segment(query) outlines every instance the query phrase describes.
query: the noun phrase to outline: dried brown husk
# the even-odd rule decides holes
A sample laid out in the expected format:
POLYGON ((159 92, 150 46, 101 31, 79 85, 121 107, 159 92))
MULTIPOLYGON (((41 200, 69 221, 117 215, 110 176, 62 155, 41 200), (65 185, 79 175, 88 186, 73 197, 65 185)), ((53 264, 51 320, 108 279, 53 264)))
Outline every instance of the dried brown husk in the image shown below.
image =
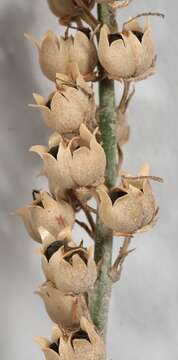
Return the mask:
POLYGON ((65 201, 61 199, 57 201, 48 193, 44 191, 40 191, 38 194, 38 198, 28 205, 24 207, 17 209, 17 214, 21 217, 28 232, 31 237, 36 241, 41 243, 41 236, 39 232, 39 227, 42 226, 46 228, 55 238, 61 230, 68 226, 73 227, 75 220, 75 216, 74 211, 70 204, 65 201))

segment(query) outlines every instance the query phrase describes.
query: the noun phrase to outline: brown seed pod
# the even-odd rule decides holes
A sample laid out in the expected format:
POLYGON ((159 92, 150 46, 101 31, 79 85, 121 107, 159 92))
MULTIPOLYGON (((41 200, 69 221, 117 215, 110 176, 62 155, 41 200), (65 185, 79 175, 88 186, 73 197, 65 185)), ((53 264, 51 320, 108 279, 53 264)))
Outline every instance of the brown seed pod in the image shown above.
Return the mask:
POLYGON ((58 326, 54 326, 51 338, 51 341, 47 340, 46 338, 37 336, 38 337, 34 337, 35 342, 36 342, 43 352, 46 360, 64 360, 64 359, 60 354, 60 341, 62 337, 62 333, 58 326))
POLYGON ((65 360, 105 360, 106 358, 105 347, 102 339, 97 333, 93 324, 89 321, 86 318, 82 317, 80 323, 80 329, 77 331, 71 334, 67 342, 65 342, 62 338, 61 343, 61 351, 63 355, 65 360))
POLYGON ((74 296, 69 294, 65 294, 56 288, 52 282, 48 281, 41 285, 36 293, 43 299, 46 310, 51 320, 57 324, 65 330, 68 331, 74 330, 80 326, 80 320, 82 316, 89 317, 88 309, 85 297, 82 294, 74 296))
POLYGON ((73 208, 68 203, 63 200, 55 201, 50 195, 50 194, 44 191, 40 191, 38 194, 38 198, 32 202, 33 203, 17 210, 17 214, 21 217, 28 232, 31 237, 37 242, 41 242, 41 237, 39 231, 39 227, 42 226, 46 228, 55 238, 61 230, 68 226, 73 227, 75 220, 75 216, 73 208))
POLYGON ((100 199, 99 211, 99 215, 104 224, 111 229, 116 232, 126 234, 131 234, 141 230, 148 226, 151 226, 157 211, 154 195, 150 184, 148 175, 142 175, 147 174, 148 168, 147 166, 144 166, 139 173, 145 178, 140 181, 138 176, 135 181, 131 176, 129 176, 121 181, 121 186, 112 190, 108 193, 101 188, 96 189, 100 199))
POLYGON ((39 61, 41 69, 45 76, 49 79, 55 82, 57 73, 68 75, 70 71, 70 66, 71 62, 75 62, 78 66, 81 75, 88 77, 93 71, 98 61, 97 56, 97 52, 93 41, 88 37, 86 31, 81 30, 76 32, 75 36, 63 37, 58 37, 50 30, 45 34, 41 41, 35 40, 32 35, 28 34, 25 35, 32 43, 36 45, 39 55, 39 61))
POLYGON ((77 65, 72 64, 70 68, 72 72, 69 72, 69 76, 61 74, 57 74, 57 79, 56 81, 58 90, 52 93, 49 97, 47 102, 41 95, 34 93, 33 95, 36 101, 36 105, 31 105, 32 107, 39 108, 42 114, 44 120, 47 126, 58 132, 63 135, 77 132, 81 124, 84 123, 90 125, 90 124, 95 116, 95 104, 92 89, 84 80, 78 69, 77 65))
POLYGON ((149 24, 147 19, 143 30, 135 19, 124 26, 123 32, 119 33, 110 33, 109 29, 106 24, 101 28, 98 52, 98 56, 101 63, 108 75, 108 77, 116 80, 120 80, 122 79, 130 81, 137 81, 142 79, 150 75, 154 72, 154 68, 155 58, 156 57, 154 44, 150 34, 151 32, 149 24))
POLYGON ((65 197, 65 193, 67 189, 71 189, 95 186, 101 183, 103 183, 106 163, 106 157, 103 149, 96 139, 96 131, 92 134, 83 123, 80 127, 80 136, 72 139, 70 142, 61 141, 59 147, 56 158, 40 146, 31 147, 31 150, 37 153, 41 156, 44 165, 43 174, 47 176, 51 193, 57 198, 59 196, 65 197))

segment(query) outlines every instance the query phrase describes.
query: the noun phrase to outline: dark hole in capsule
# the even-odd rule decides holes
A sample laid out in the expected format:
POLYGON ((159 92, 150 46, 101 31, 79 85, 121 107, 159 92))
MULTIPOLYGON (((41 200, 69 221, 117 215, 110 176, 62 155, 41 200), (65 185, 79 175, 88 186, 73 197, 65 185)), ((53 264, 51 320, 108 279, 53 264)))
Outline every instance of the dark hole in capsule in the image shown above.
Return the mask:
POLYGON ((41 207, 44 208, 42 201, 39 201, 36 205, 41 207))
POLYGON ((122 36, 118 33, 112 33, 114 34, 109 34, 108 37, 109 45, 113 44, 111 43, 113 42, 120 39, 123 40, 122 36))
POLYGON ((53 100, 49 99, 46 103, 46 108, 47 106, 50 110, 51 108, 51 101, 53 100))
MULTIPOLYGON (((36 201, 38 198, 39 193, 40 195, 40 191, 37 190, 33 190, 32 193, 33 200, 36 201)), ((41 207, 44 208, 43 204, 41 200, 39 200, 36 204, 36 205, 41 207)))
POLYGON ((112 202, 113 205, 117 199, 122 197, 123 196, 127 194, 126 192, 120 189, 116 189, 118 190, 114 190, 109 193, 110 198, 112 202))
POLYGON ((132 32, 137 38, 141 43, 143 36, 143 32, 139 31, 132 31, 132 32))
POLYGON ((57 252, 60 247, 63 246, 63 242, 58 240, 55 241, 51 244, 49 245, 44 254, 46 257, 48 261, 48 263, 50 259, 55 252, 57 252))
POLYGON ((53 147, 47 152, 50 154, 56 159, 57 159, 58 149, 59 151, 59 146, 57 145, 53 147))
POLYGON ((80 28, 79 31, 80 31, 86 35, 89 40, 90 40, 91 32, 92 31, 88 28, 80 28))
POLYGON ((59 339, 57 343, 53 343, 48 347, 57 353, 59 354, 59 348, 60 342, 59 339))
POLYGON ((90 342, 90 340, 87 333, 85 331, 81 330, 77 331, 79 332, 74 333, 74 335, 72 337, 72 343, 73 345, 73 341, 76 339, 84 339, 90 342))
POLYGON ((40 191, 39 190, 35 190, 35 188, 32 192, 32 196, 33 200, 37 200, 38 196, 40 193, 40 191))
POLYGON ((77 145, 75 149, 76 150, 80 148, 80 145, 77 145))
POLYGON ((70 262, 68 263, 72 264, 72 257, 77 254, 78 254, 87 266, 88 262, 88 261, 86 257, 82 251, 78 250, 74 253, 70 254, 70 255, 65 257, 65 261, 70 262))

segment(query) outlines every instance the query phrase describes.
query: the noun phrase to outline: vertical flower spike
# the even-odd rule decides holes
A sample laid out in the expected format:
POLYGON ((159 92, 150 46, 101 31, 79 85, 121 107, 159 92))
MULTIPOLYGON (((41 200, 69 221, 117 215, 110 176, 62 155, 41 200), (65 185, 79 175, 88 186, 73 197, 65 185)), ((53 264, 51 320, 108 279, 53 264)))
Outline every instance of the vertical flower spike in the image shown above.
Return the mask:
POLYGON ((41 191, 38 195, 37 199, 33 201, 33 203, 17 210, 17 214, 20 215, 29 234, 35 241, 41 242, 41 237, 38 230, 40 226, 45 227, 55 238, 61 230, 68 226, 73 226, 75 219, 74 212, 71 206, 66 202, 62 200, 56 201, 45 191, 41 191))
POLYGON ((38 94, 33 94, 37 105, 31 105, 34 107, 38 107, 41 111, 45 122, 47 126, 57 131, 61 134, 74 133, 78 131, 81 123, 90 123, 93 119, 95 115, 95 105, 93 99, 93 92, 89 85, 85 82, 83 78, 78 71, 76 72, 72 69, 70 78, 61 74, 57 74, 57 84, 58 90, 52 94, 51 93, 50 99, 46 102, 42 96, 38 94))
POLYGON ((35 39, 29 34, 25 34, 26 37, 35 44, 38 50, 39 56, 39 63, 42 71, 46 77, 50 80, 55 82, 57 73, 68 75, 70 70, 70 66, 71 62, 76 62, 79 68, 80 73, 84 76, 89 76, 93 71, 97 63, 97 52, 93 40, 90 40, 90 32, 83 30, 76 32, 75 36, 65 37, 57 37, 51 30, 46 33, 40 42, 35 39))
POLYGON ((85 298, 83 295, 74 296, 69 294, 67 295, 57 289, 52 282, 48 281, 39 287, 38 291, 36 293, 41 296, 44 302, 46 310, 51 320, 57 324, 63 329, 67 331, 71 331, 79 327, 80 323, 81 316, 88 316, 88 310, 85 298))
POLYGON ((97 333, 95 329, 93 324, 86 319, 87 318, 82 317, 80 323, 80 329, 72 334, 70 336, 68 342, 64 342, 62 338, 61 345, 61 350, 66 360, 105 360, 106 358, 105 347, 103 341, 97 333))
POLYGON ((101 28, 98 52, 99 59, 102 65, 106 71, 108 75, 108 77, 117 80, 123 79, 129 81, 136 81, 141 80, 152 74, 154 70, 155 55, 155 50, 153 42, 150 34, 151 30, 147 19, 144 29, 141 28, 137 22, 138 21, 133 20, 124 26, 124 30, 120 33, 110 33, 109 28, 105 25, 101 28))
POLYGON ((131 251, 129 247, 134 234, 149 230, 154 224, 158 211, 150 180, 162 180, 149 175, 149 166, 145 164, 136 177, 120 171, 123 158, 122 145, 129 140, 129 128, 126 111, 136 88, 131 89, 131 82, 142 80, 154 73, 156 55, 147 16, 164 14, 150 12, 139 14, 125 22, 121 31, 117 33, 116 9, 128 6, 134 0, 47 0, 50 9, 55 14, 60 25, 66 26, 62 37, 50 30, 39 41, 29 34, 24 34, 37 48, 41 72, 54 84, 54 89, 46 99, 38 93, 33 94, 35 103, 31 106, 39 110, 47 127, 52 129, 47 146, 39 145, 32 146, 30 151, 37 153, 42 158, 42 168, 39 175, 47 177, 49 192, 33 190, 31 203, 17 210, 30 236, 41 245, 38 251, 44 276, 44 282, 36 292, 43 300, 45 309, 49 317, 55 324, 52 334, 51 340, 41 337, 35 338, 43 353, 46 360, 106 360, 106 334, 112 283, 120 279, 124 260, 131 251), (72 231, 75 224, 81 227, 94 242, 96 246, 85 248, 83 239, 79 245, 73 241, 72 231), (117 257, 112 264, 113 236, 123 236, 124 240, 117 257), (116 109, 114 79, 123 83, 123 94, 116 109), (95 103, 95 81, 98 81, 98 109, 95 103), (140 26, 137 19, 144 16, 146 20, 144 26, 140 26), (97 4, 97 19, 90 10, 97 4), (121 177, 119 186, 115 187, 117 174, 121 177), (96 208, 88 201, 96 198, 96 208), (94 44, 98 42, 98 50, 94 44), (84 218, 79 217, 81 212, 84 218))
POLYGON ((46 360, 64 360, 64 359, 60 354, 60 340, 62 337, 62 333, 57 325, 53 328, 53 330, 51 340, 52 341, 47 340, 46 338, 40 337, 34 337, 35 342, 36 342, 43 352, 46 360))

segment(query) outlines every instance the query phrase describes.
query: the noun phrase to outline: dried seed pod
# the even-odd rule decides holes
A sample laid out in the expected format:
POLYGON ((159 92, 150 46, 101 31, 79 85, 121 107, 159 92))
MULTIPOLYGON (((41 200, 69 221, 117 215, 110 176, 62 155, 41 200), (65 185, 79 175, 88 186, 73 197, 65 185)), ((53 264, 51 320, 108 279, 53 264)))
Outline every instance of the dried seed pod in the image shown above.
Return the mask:
POLYGON ((97 274, 96 264, 93 259, 93 252, 90 247, 88 251, 82 244, 78 246, 73 242, 67 239, 68 234, 64 230, 60 235, 60 239, 56 239, 44 229, 40 228, 39 230, 40 232, 43 244, 42 253, 42 267, 47 280, 51 280, 55 284, 56 288, 65 293, 77 294, 86 292, 92 288, 96 280, 97 274))
MULTIPOLYGON (((91 186, 95 184, 93 183, 103 182, 103 180, 106 164, 106 157, 103 149, 101 145, 97 142, 96 137, 96 131, 93 132, 93 134, 88 130, 84 124, 80 125, 80 135, 77 140, 77 138, 72 140, 67 147, 63 144, 60 145, 63 147, 64 157, 68 156, 68 161, 70 172, 71 177, 77 185, 81 187, 86 186, 91 186)), ((64 179, 67 177, 67 171, 65 174, 65 168, 63 173, 64 179)))
POLYGON ((43 337, 34 337, 35 342, 36 342, 43 352, 46 360, 64 360, 60 353, 60 340, 62 337, 62 333, 58 326, 56 325, 53 329, 51 340, 52 341, 50 341, 43 337))
POLYGON ((156 212, 156 208, 154 195, 152 191, 150 183, 148 179, 145 179, 140 182, 133 180, 131 176, 130 179, 126 179, 122 182, 121 186, 112 190, 108 193, 100 188, 97 189, 100 199, 99 211, 99 215, 104 224, 111 229, 116 232, 126 234, 131 234, 144 228, 150 225, 154 219, 156 212))
POLYGON ((57 17, 61 18, 65 17, 70 16, 74 17, 78 15, 78 9, 74 1, 72 0, 47 0, 48 2, 48 4, 51 10, 57 17))
POLYGON ((41 260, 42 268, 45 275, 46 279, 51 281, 54 282, 54 273, 51 265, 51 261, 50 261, 53 256, 57 256, 56 255, 57 252, 59 258, 63 258, 64 246, 76 247, 76 245, 72 240, 71 228, 69 227, 64 228, 59 234, 55 237, 44 228, 44 227, 40 226, 38 230, 41 237, 42 245, 41 250, 40 248, 41 260))
POLYGON ((141 228, 142 224, 142 214, 143 210, 142 203, 141 192, 137 189, 131 186, 126 191, 121 188, 115 188, 110 194, 98 188, 97 192, 100 198, 99 215, 101 219, 105 226, 106 226, 114 231, 126 234, 134 233, 136 231, 141 228))
POLYGON ((109 78, 120 80, 122 79, 130 81, 134 81, 140 80, 152 74, 154 70, 155 57, 156 57, 154 44, 151 36, 151 32, 150 27, 147 19, 143 30, 135 19, 127 24, 125 24, 123 31, 120 33, 110 33, 109 29, 107 25, 103 25, 100 34, 98 53, 99 59, 102 65, 106 71, 109 78))
POLYGON ((66 76, 61 74, 57 74, 58 78, 57 83, 58 90, 52 94, 50 96, 47 102, 45 100, 41 95, 37 94, 33 94, 37 105, 33 105, 41 110, 44 120, 47 126, 59 132, 60 134, 73 133, 77 131, 82 123, 90 124, 93 119, 95 115, 95 105, 93 96, 93 92, 90 86, 85 82, 83 78, 80 74, 76 66, 71 66, 71 71, 72 77, 70 78, 66 76))
MULTIPOLYGON (((54 15, 55 15, 59 18, 62 25, 67 25, 72 21, 76 21, 80 26, 81 22, 80 19, 81 15, 85 21, 85 17, 81 9, 82 8, 78 6, 74 0, 48 0, 48 4, 50 8, 54 15)), ((84 0, 85 7, 86 5, 89 10, 94 6, 95 2, 95 0, 84 0)))
POLYGON ((68 226, 72 227, 75 221, 75 216, 73 208, 69 204, 63 200, 55 201, 46 191, 40 191, 36 200, 34 200, 31 204, 17 210, 17 214, 20 215, 29 234, 36 242, 41 242, 41 237, 39 231, 39 227, 42 226, 46 228, 55 238, 61 230, 68 226))
POLYGON ((78 295, 74 296, 69 294, 65 294, 56 288, 52 282, 49 281, 41 285, 36 293, 41 296, 44 302, 46 310, 50 318, 63 329, 71 331, 79 327, 81 317, 84 316, 88 317, 88 309, 86 301, 84 295, 78 295))
POLYGON ((88 251, 81 247, 74 249, 70 248, 65 252, 63 258, 58 260, 57 256, 53 257, 51 261, 54 275, 54 281, 57 288, 66 293, 72 293, 77 294, 87 292, 92 288, 96 280, 97 276, 96 264, 93 259, 91 254, 91 250, 88 251))
POLYGON ((123 179, 122 183, 124 188, 128 188, 129 185, 133 186, 142 192, 143 202, 143 220, 142 227, 143 227, 150 223, 154 218, 155 213, 157 208, 156 205, 155 199, 149 178, 150 169, 149 165, 145 163, 141 168, 138 174, 138 179, 131 178, 133 177, 127 173, 122 172, 124 173, 121 174, 127 175, 127 179, 123 179))
POLYGON ((70 70, 70 66, 71 62, 77 63, 80 72, 83 76, 87 76, 92 73, 97 63, 97 52, 93 41, 87 35, 87 31, 77 31, 74 37, 73 36, 67 37, 57 37, 51 30, 46 33, 40 42, 34 39, 30 34, 26 34, 26 37, 34 43, 37 47, 39 55, 39 61, 41 69, 45 76, 52 81, 56 82, 56 74, 59 73, 63 74, 68 75, 70 70))
POLYGON ((80 187, 95 186, 103 182, 106 164, 106 157, 103 149, 96 139, 96 131, 92 134, 83 123, 80 127, 80 136, 72 139, 69 143, 63 142, 60 143, 57 155, 57 159, 48 152, 43 152, 43 149, 39 146, 32 147, 31 151, 37 152, 42 157, 44 165, 43 174, 48 177, 50 191, 57 197, 60 196, 65 196, 65 191, 68 189, 72 189, 80 187))
POLYGON ((63 355, 66 360, 105 360, 106 358, 105 347, 103 342, 101 338, 97 333, 93 324, 86 319, 87 318, 82 317, 80 323, 80 329, 77 331, 71 334, 67 342, 65 342, 62 338, 61 343, 61 350, 63 355))

